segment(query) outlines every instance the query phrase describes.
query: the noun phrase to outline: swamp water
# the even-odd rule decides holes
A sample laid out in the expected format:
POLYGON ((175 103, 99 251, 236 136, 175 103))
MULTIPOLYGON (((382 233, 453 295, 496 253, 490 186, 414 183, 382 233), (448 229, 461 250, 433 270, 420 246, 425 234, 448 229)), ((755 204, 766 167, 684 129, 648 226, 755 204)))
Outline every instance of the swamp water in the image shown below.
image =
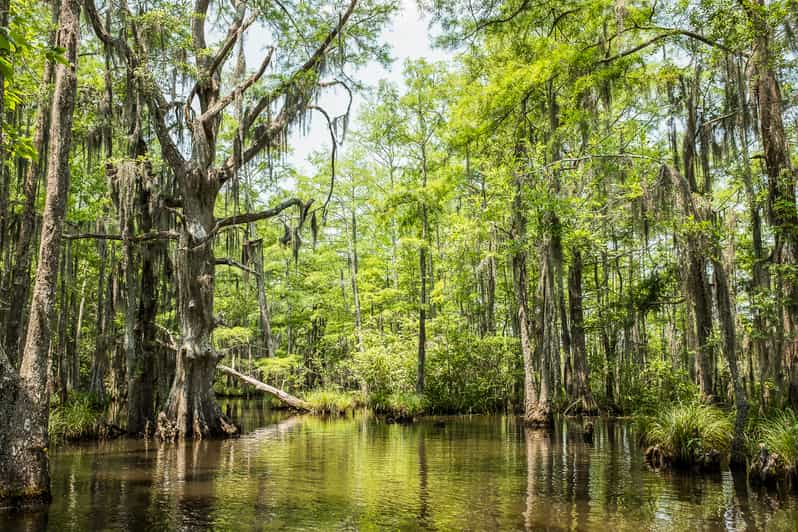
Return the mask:
POLYGON ((798 530, 798 497, 794 494, 752 489, 728 471, 707 476, 649 471, 628 422, 597 421, 593 444, 583 442, 579 423, 565 421, 551 433, 523 428, 516 418, 503 416, 445 417, 409 425, 388 425, 363 413, 348 417, 329 419, 274 412, 255 400, 225 403, 225 408, 246 430, 239 439, 167 445, 130 439, 59 447, 51 455, 53 503, 45 512, 23 514, 0 512, 0 530, 237 530, 290 529, 319 530, 426 529, 449 530, 512 530, 535 529, 564 530, 798 530))

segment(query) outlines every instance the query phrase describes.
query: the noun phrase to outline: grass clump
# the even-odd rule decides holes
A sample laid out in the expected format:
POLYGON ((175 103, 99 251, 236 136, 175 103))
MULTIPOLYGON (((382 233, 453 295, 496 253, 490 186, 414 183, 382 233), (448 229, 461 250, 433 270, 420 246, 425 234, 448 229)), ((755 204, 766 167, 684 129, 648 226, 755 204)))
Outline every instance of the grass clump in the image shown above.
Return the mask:
POLYGON ((638 421, 638 425, 641 429, 642 443, 649 446, 645 454, 650 463, 658 467, 664 467, 670 465, 683 466, 717 467, 723 458, 727 457, 730 450, 733 430, 732 422, 726 414, 716 407, 695 402, 671 405, 656 416, 638 421))
POLYGON ((776 483, 796 477, 798 473, 798 417, 790 408, 767 418, 758 421, 749 434, 749 450, 751 459, 749 473, 749 478, 753 481, 764 483, 776 483))
POLYGON ((371 405, 375 412, 385 415, 396 420, 410 420, 423 414, 425 409, 425 396, 414 393, 408 393, 396 392, 385 395, 375 395, 370 398, 371 405))
POLYGON ((762 422, 759 429, 759 441, 771 452, 776 453, 782 458, 789 469, 795 471, 798 466, 798 417, 790 408, 762 422))
POLYGON ((313 412, 317 414, 342 415, 356 407, 355 397, 351 394, 335 390, 327 389, 322 389, 309 392, 305 398, 310 405, 313 412))
POLYGON ((56 403, 51 410, 49 418, 49 433, 51 441, 58 442, 87 439, 94 439, 102 436, 105 425, 102 410, 89 395, 71 395, 67 401, 63 404, 56 403))

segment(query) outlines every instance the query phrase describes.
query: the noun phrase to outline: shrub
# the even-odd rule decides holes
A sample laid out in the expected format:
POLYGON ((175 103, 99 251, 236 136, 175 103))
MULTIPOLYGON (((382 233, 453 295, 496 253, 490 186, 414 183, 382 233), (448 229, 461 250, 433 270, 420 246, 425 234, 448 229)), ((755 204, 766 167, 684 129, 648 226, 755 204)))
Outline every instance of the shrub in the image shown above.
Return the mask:
POLYGON ((675 404, 652 418, 639 420, 638 424, 644 431, 642 435, 644 444, 658 447, 658 451, 668 462, 681 466, 700 465, 711 466, 719 463, 719 459, 728 455, 731 444, 733 425, 728 416, 716 407, 695 402, 675 404))
POLYGON ((623 388, 618 405, 624 412, 630 411, 638 414, 654 416, 659 412, 663 404, 684 403, 694 402, 698 400, 698 387, 690 382, 690 378, 684 370, 674 369, 670 363, 656 357, 641 371, 637 368, 633 369, 636 374, 627 376, 628 382, 623 388))

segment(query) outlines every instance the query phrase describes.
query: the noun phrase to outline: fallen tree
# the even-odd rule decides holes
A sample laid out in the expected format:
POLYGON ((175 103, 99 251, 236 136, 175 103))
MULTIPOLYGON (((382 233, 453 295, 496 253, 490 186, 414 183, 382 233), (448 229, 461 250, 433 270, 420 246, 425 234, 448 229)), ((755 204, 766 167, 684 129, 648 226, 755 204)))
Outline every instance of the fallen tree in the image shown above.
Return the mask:
POLYGON ((262 382, 254 378, 241 373, 229 367, 220 364, 216 367, 224 373, 236 378, 253 386, 257 389, 272 395, 288 406, 295 409, 305 411, 310 411, 311 407, 307 402, 291 395, 277 388, 262 382))

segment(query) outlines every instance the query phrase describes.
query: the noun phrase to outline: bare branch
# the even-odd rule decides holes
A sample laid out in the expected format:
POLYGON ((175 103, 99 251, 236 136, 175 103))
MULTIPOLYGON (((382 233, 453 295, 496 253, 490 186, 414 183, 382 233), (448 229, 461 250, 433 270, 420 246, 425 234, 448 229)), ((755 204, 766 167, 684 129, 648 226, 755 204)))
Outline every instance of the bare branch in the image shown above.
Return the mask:
POLYGON ((127 237, 117 234, 110 234, 90 232, 75 234, 63 234, 62 237, 67 240, 93 239, 98 240, 112 240, 119 241, 142 242, 156 240, 178 240, 179 234, 173 231, 154 231, 148 233, 127 237))
POLYGON ((241 263, 230 258, 218 258, 214 260, 216 265, 225 265, 238 268, 253 275, 258 276, 259 273, 241 263))
POLYGON ((255 213, 244 213, 220 219, 216 223, 213 232, 225 227, 235 225, 254 222, 276 216, 285 210, 293 206, 297 206, 301 209, 305 209, 314 200, 310 200, 307 204, 296 198, 291 198, 282 202, 278 205, 269 209, 255 213))
POLYGON ((270 47, 269 51, 257 71, 251 76, 238 85, 228 94, 224 97, 220 99, 204 113, 199 118, 199 122, 206 122, 214 117, 228 106, 238 96, 242 94, 261 78, 271 61, 274 52, 274 48, 270 47))
MULTIPOLYGON (((343 30, 357 6, 358 0, 351 0, 345 12, 339 17, 339 21, 330 31, 314 52, 303 65, 298 68, 291 77, 268 94, 263 96, 247 114, 243 119, 243 130, 248 131, 255 122, 271 103, 299 86, 310 72, 318 72, 324 57, 335 40, 343 30)), ((232 175, 234 170, 250 161, 284 131, 296 116, 305 109, 312 95, 312 91, 306 91, 299 98, 288 99, 278 115, 270 124, 263 128, 238 160, 232 155, 226 160, 220 178, 225 179, 232 175)))
POLYGON ((330 135, 331 139, 331 179, 330 186, 327 197, 322 207, 322 219, 325 219, 327 208, 333 193, 335 181, 335 170, 337 147, 337 140, 334 125, 330 118, 329 114, 321 107, 313 105, 314 106, 308 106, 308 109, 312 109, 318 111, 325 117, 330 135))
MULTIPOLYGON (((243 32, 253 24, 257 17, 257 12, 252 13, 245 21, 246 4, 242 3, 239 7, 239 11, 235 19, 228 30, 227 35, 220 48, 207 67, 200 75, 199 79, 210 78, 214 75, 224 62, 243 32)), ((192 101, 201 86, 198 80, 192 88, 184 104, 185 109, 189 109, 192 101)), ((188 121, 189 112, 183 113, 188 121)), ((204 43, 204 35, 202 40, 204 43)))

